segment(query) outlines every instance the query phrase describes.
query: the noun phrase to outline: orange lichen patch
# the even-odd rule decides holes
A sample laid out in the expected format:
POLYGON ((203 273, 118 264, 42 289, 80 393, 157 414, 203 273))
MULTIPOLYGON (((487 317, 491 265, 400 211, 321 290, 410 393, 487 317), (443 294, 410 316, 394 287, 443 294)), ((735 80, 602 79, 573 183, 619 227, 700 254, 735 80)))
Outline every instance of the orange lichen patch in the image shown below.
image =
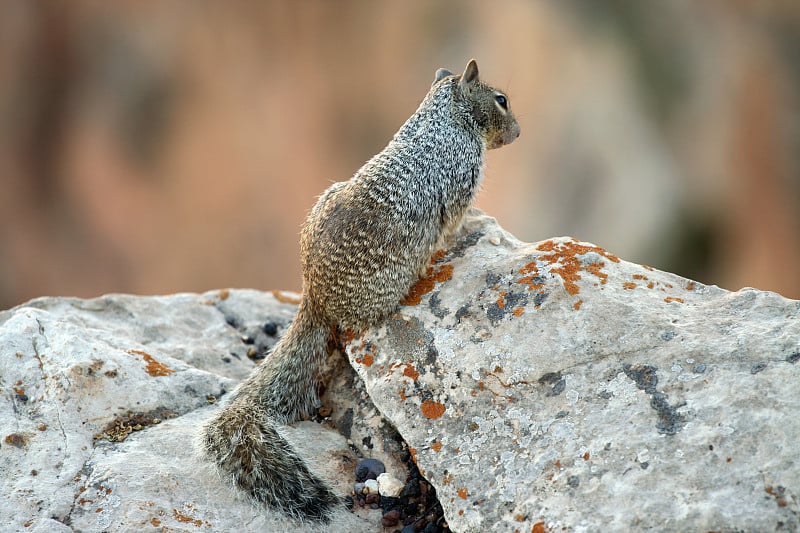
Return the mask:
POLYGON ((651 266, 642 264, 641 266, 647 270, 649 271, 653 271, 656 270, 652 267, 651 266))
POLYGON ((272 290, 271 293, 273 297, 277 300, 282 303, 286 303, 291 304, 298 305, 302 302, 302 297, 289 293, 279 290, 272 290))
POLYGON ((557 459, 554 463, 554 467, 559 468, 563 467, 562 466, 560 459, 557 459))
POLYGON ((18 352, 16 352, 15 355, 17 358, 22 358, 25 356, 22 353, 18 352))
MULTIPOLYGON (((422 297, 434 289, 436 282, 440 283, 451 279, 453 274, 453 265, 449 264, 429 266, 424 276, 419 278, 409 290, 408 294, 400 301, 401 305, 411 306, 420 304, 422 297)), ((444 256, 444 252, 441 252, 441 256, 437 256, 438 252, 432 257, 435 261, 444 256)))
POLYGON ((671 296, 665 298, 665 302, 669 303, 673 302, 684 303, 686 302, 681 298, 675 297, 671 297, 671 296))
POLYGON ((505 308, 505 301, 506 291, 500 291, 499 296, 496 302, 498 308, 503 309, 505 308))
POLYGON ((364 357, 359 357, 355 358, 356 363, 362 364, 365 366, 370 367, 374 362, 374 358, 372 354, 368 353, 363 356, 364 357))
POLYGON ((184 514, 176 509, 173 508, 173 515, 176 520, 183 523, 190 523, 198 527, 203 526, 203 520, 193 518, 184 514))
POLYGON ((463 499, 467 499, 468 493, 468 491, 466 487, 462 487, 457 490, 457 496, 463 499))
POLYGON ((423 414, 426 418, 431 419, 437 419, 441 417, 446 410, 446 406, 442 403, 436 402, 430 400, 426 400, 422 402, 420 407, 423 414))
POLYGON ((414 366, 413 364, 407 363, 404 368, 403 375, 409 377, 414 381, 416 381, 420 375, 418 370, 414 366))
POLYGON ((592 252, 596 253, 613 262, 620 262, 619 258, 599 247, 581 244, 577 242, 563 242, 559 243, 549 240, 538 245, 537 250, 550 253, 541 256, 540 259, 550 265, 559 264, 558 268, 551 268, 551 272, 560 275, 565 288, 569 294, 574 295, 579 293, 578 280, 582 279, 580 273, 583 269, 600 278, 600 283, 604 284, 607 280, 607 275, 600 270, 606 264, 602 262, 597 262, 584 267, 577 256, 592 252))
POLYGON ((230 291, 227 289, 223 289, 219 291, 218 295, 219 299, 223 301, 228 299, 230 295, 230 291))
POLYGON ((696 286, 696 283, 692 281, 691 281, 687 283, 684 290, 691 291, 695 290, 696 286))
POLYGON ((519 272, 522 274, 533 273, 534 275, 538 275, 539 271, 538 272, 538 267, 536 261, 534 261, 527 264, 520 268, 519 272))
POLYGON ((591 273, 600 279, 600 284, 605 284, 607 281, 608 275, 600 270, 606 265, 602 262, 596 262, 598 263, 593 263, 585 267, 587 271, 591 273))
POLYGON ((452 474, 448 473, 445 473, 442 479, 442 485, 448 485, 452 482, 454 478, 453 478, 452 474))
POLYGON ((14 393, 20 396, 24 396, 25 394, 25 389, 19 385, 22 385, 22 381, 18 381, 12 388, 13 388, 14 393))
POLYGON ((354 340, 359 336, 358 332, 352 329, 345 329, 339 333, 339 339, 342 345, 346 345, 350 343, 354 340))
POLYGON ((588 451, 586 451, 583 455, 582 457, 584 461, 588 461, 590 458, 590 452, 588 451))
POLYGON ((532 528, 531 533, 547 533, 547 529, 546 529, 544 521, 540 521, 540 522, 535 523, 532 528))
POLYGON ((17 433, 13 433, 6 436, 4 440, 6 444, 19 448, 23 448, 28 445, 29 441, 28 437, 22 434, 17 433))
POLYGON ((513 310, 513 314, 518 317, 522 316, 524 314, 525 310, 523 307, 518 307, 513 310))
POLYGON ((405 401, 407 398, 405 386, 398 391, 398 394, 402 401, 405 401))
POLYGON ((529 291, 541 289, 544 285, 543 283, 534 280, 539 278, 539 271, 535 260, 520 268, 519 273, 522 274, 530 274, 517 280, 516 283, 527 285, 529 291))
POLYGON ((573 306, 574 310, 578 311, 583 303, 583 300, 581 299, 580 299, 574 303, 573 306))
POLYGON ((431 449, 432 449, 437 453, 441 451, 442 447, 443 446, 441 442, 437 441, 431 444, 431 449))
POLYGON ((537 274, 534 275, 526 276, 517 280, 516 279, 516 283, 528 285, 528 289, 529 291, 541 289, 545 284, 534 282, 534 278, 535 278, 539 275, 537 274))
POLYGON ((641 274, 634 274, 632 277, 633 279, 638 280, 647 280, 649 279, 645 276, 641 274))
POLYGON ((174 370, 163 364, 157 361, 149 354, 141 350, 127 350, 127 353, 132 354, 141 355, 147 364, 146 371, 151 377, 163 377, 172 374, 174 370))
POLYGON ((637 286, 635 283, 631 282, 626 282, 623 284, 623 288, 626 290, 630 290, 636 288, 637 286))
POLYGON ((653 289, 655 285, 654 282, 650 281, 647 285, 648 290, 649 289, 653 289))
POLYGON ((440 262, 445 256, 446 254, 446 250, 438 250, 432 254, 430 261, 432 264, 440 262))
POLYGON ((159 527, 161 525, 161 521, 158 518, 154 517, 150 519, 150 523, 155 527, 159 527))

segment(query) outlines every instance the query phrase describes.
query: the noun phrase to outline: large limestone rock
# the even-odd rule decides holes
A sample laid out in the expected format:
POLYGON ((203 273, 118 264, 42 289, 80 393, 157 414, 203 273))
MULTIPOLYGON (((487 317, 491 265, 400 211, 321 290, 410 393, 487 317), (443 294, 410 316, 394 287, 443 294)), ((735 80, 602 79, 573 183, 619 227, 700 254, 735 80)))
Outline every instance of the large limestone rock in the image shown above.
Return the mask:
MULTIPOLYGON (((342 509, 328 528, 301 525, 251 505, 226 486, 214 471, 198 459, 195 445, 199 427, 218 406, 208 404, 234 387, 253 367, 252 357, 269 348, 296 310, 284 297, 253 291, 216 291, 211 293, 152 297, 112 295, 96 299, 41 298, 0 314, 0 522, 2 531, 48 532, 153 531, 333 531, 374 532, 381 515, 367 519, 342 509)), ((355 456, 342 435, 313 422, 304 422, 286 430, 286 436, 342 494, 350 490, 355 456)), ((357 423, 372 421, 368 408, 344 430, 348 433, 366 432, 357 423)))
POLYGON ((596 246, 564 237, 526 245, 503 231, 491 218, 478 216, 470 221, 459 244, 432 267, 398 314, 352 343, 347 352, 376 406, 397 428, 415 452, 417 465, 436 488, 451 529, 458 532, 606 531, 797 531, 800 527, 800 364, 800 302, 748 288, 734 293, 624 261, 596 246))
MULTIPOLYGON (((442 256, 387 323, 352 340, 346 351, 359 376, 340 358, 334 358, 324 401, 334 412, 324 425, 308 421, 286 429, 286 435, 343 496, 349 491, 358 454, 379 457, 396 477, 404 479, 399 445, 390 432, 394 426, 413 450, 418 466, 435 485, 452 531, 749 531, 798 530, 800 471, 796 461, 799 432, 800 303, 751 289, 732 293, 623 261, 596 246, 563 238, 525 245, 501 230, 491 218, 475 215, 452 250, 442 256)), ((0 314, 0 522, 6 531, 320 531, 319 527, 298 525, 247 503, 198 460, 194 445, 198 429, 224 397, 270 347, 295 312, 286 295, 234 290, 158 297, 115 295, 89 300, 44 297, 0 314)), ((337 513, 328 531, 378 532, 381 511, 337 513)))

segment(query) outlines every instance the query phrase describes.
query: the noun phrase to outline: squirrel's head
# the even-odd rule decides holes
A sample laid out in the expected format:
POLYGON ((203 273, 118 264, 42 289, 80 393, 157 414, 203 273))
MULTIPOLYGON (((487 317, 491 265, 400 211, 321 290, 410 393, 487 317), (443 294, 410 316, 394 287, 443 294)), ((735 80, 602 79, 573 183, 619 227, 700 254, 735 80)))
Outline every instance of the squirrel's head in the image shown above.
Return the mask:
POLYGON ((499 148, 514 141, 520 135, 520 128, 511 109, 508 96, 503 92, 480 81, 477 63, 473 58, 467 65, 463 73, 459 76, 455 76, 449 70, 441 68, 436 72, 434 85, 446 77, 452 76, 457 82, 454 92, 454 100, 458 103, 457 107, 465 110, 470 116, 470 122, 476 125, 486 144, 487 149, 499 148))

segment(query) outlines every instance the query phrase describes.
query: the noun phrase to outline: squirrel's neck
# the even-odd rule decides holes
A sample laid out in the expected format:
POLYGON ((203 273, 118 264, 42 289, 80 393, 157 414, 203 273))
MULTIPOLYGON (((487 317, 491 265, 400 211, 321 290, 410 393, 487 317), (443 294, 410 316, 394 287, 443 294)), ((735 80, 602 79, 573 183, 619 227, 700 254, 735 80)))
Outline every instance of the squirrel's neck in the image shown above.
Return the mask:
POLYGON ((485 143, 478 132, 461 118, 465 111, 458 108, 453 93, 456 81, 442 83, 429 93, 416 111, 399 130, 384 150, 375 156, 355 175, 354 180, 362 186, 364 193, 375 205, 405 213, 409 220, 439 224, 447 220, 460 218, 472 202, 479 187, 484 163, 485 143))
POLYGON ((416 111, 404 124, 393 137, 393 141, 404 142, 421 142, 434 145, 439 143, 451 141, 447 137, 455 133, 456 128, 468 137, 473 138, 475 147, 479 147, 482 155, 485 150, 482 139, 475 125, 471 123, 468 109, 460 109, 459 102, 454 93, 457 88, 457 83, 454 79, 438 85, 426 95, 416 111))

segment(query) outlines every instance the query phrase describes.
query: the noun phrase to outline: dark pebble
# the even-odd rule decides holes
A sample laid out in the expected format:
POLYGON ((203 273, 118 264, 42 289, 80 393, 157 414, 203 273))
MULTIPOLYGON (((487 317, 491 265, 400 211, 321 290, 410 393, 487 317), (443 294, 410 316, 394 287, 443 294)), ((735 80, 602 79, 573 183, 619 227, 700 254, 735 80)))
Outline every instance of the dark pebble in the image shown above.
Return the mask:
POLYGON ((378 475, 386 472, 385 467, 383 463, 376 459, 363 459, 356 466, 356 482, 362 482, 368 479, 377 479, 378 475))
POLYGON ((378 503, 372 503, 371 505, 370 503, 370 508, 375 510, 380 509, 380 504, 378 503))
POLYGON ((407 524, 401 531, 401 533, 417 533, 413 526, 413 524, 407 524))
POLYGON ((371 494, 367 494, 365 500, 367 504, 370 504, 379 503, 380 499, 380 497, 378 494, 370 493, 371 494))
POLYGON ((395 509, 390 511, 383 515, 381 522, 384 527, 391 527, 397 525, 400 519, 400 511, 395 509))
POLYGON ((439 533, 441 530, 437 524, 433 522, 429 522, 423 530, 422 533, 439 533))
POLYGON ((388 512, 394 509, 398 509, 401 504, 399 498, 386 496, 381 496, 381 506, 384 512, 388 512))
POLYGON ((276 323, 274 322, 266 322, 262 327, 262 331, 263 329, 264 333, 272 337, 276 336, 278 331, 278 327, 276 323))
POLYGON ((413 481, 407 483, 404 488, 401 494, 402 497, 412 497, 420 495, 420 491, 419 484, 413 481))

